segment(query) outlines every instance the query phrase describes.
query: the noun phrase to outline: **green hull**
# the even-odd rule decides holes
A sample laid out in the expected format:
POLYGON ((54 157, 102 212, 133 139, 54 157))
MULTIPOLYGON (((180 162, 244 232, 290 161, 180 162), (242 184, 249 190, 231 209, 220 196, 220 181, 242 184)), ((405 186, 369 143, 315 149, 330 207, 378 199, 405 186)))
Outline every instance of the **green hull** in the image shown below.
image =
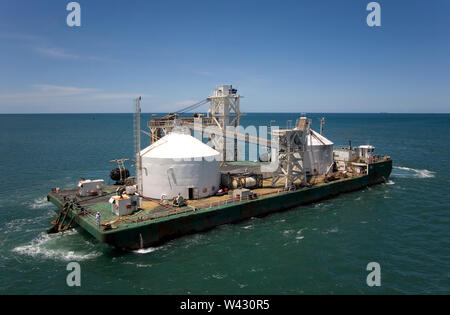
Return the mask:
MULTIPOLYGON (((369 186, 385 182, 389 178, 392 168, 392 160, 369 164, 369 175, 335 181, 315 187, 302 189, 290 192, 284 192, 276 195, 210 208, 187 213, 178 214, 155 220, 129 224, 124 228, 105 231, 100 230, 96 225, 80 216, 75 216, 74 221, 88 232, 101 241, 119 248, 132 249, 138 249, 144 247, 154 246, 174 238, 193 233, 209 230, 220 225, 238 222, 253 217, 263 216, 275 212, 333 197, 339 194, 359 190, 369 186)), ((62 208, 62 202, 53 194, 49 194, 48 199, 58 207, 62 208)))

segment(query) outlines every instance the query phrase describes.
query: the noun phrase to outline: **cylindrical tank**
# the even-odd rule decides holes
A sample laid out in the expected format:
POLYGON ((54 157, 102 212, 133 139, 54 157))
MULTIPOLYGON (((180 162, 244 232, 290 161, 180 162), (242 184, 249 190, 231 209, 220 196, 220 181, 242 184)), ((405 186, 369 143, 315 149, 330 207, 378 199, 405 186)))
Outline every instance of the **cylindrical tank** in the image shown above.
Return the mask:
POLYGON ((180 194, 184 199, 200 198, 209 196, 216 193, 219 188, 220 181, 219 162, 220 153, 190 135, 177 132, 173 132, 141 151, 142 161, 143 194, 148 197, 160 199, 163 194, 170 199, 180 194))
POLYGON ((257 186, 257 181, 254 177, 248 176, 250 177, 246 177, 234 178, 232 182, 232 188, 235 189, 242 187, 245 188, 253 188, 257 186))

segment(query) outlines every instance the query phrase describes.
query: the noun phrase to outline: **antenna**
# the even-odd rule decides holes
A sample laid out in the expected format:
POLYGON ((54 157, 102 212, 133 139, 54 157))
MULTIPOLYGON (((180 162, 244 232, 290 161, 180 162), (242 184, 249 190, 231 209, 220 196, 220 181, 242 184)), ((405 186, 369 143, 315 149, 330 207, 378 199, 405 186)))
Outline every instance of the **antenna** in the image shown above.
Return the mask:
POLYGON ((140 97, 135 100, 134 126, 134 140, 136 159, 136 164, 135 162, 136 170, 136 178, 137 188, 138 194, 142 194, 142 165, 140 152, 141 148, 140 137, 140 118, 141 110, 140 105, 141 97, 140 97))

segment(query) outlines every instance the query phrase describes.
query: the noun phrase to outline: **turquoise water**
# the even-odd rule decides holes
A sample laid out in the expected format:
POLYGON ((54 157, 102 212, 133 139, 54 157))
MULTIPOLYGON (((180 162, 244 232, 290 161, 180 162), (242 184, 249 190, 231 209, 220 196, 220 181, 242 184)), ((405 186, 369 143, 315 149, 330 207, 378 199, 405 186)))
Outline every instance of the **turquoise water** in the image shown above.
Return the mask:
MULTIPOLYGON (((391 155, 395 166, 389 182, 315 204, 232 225, 221 226, 211 231, 177 239, 159 247, 124 253, 105 246, 81 231, 74 230, 61 235, 46 235, 44 231, 56 216, 54 206, 46 202, 45 196, 51 187, 73 188, 80 177, 107 179, 112 164, 109 159, 132 156, 132 116, 125 114, 86 114, 82 115, 0 115, 0 161, 2 177, 0 195, 0 293, 51 294, 64 293, 226 294, 243 294, 354 293, 359 294, 450 293, 450 147, 450 115, 356 114, 310 114, 314 128, 318 130, 318 118, 324 116, 326 120, 324 134, 338 145, 346 145, 350 138, 354 145, 371 143, 376 146, 376 152, 391 155), (66 286, 66 265, 73 260, 79 262, 81 267, 81 287, 75 288, 66 286), (366 283, 366 265, 373 261, 381 265, 381 287, 368 287, 366 283)), ((295 122, 298 114, 248 114, 241 120, 244 125, 270 124, 285 127, 289 119, 295 122)), ((146 113, 144 121, 151 117, 146 113)))

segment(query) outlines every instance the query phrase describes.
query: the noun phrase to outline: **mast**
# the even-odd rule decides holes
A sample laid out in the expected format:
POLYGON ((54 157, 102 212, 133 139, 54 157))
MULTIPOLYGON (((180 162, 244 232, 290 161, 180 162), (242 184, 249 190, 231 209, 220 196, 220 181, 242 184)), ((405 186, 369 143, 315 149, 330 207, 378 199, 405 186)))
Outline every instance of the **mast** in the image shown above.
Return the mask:
POLYGON ((325 118, 323 117, 319 119, 320 121, 320 135, 323 135, 323 126, 325 123, 325 118))
POLYGON ((136 99, 135 103, 134 126, 134 133, 136 161, 135 165, 136 167, 136 178, 137 190, 139 195, 142 195, 143 192, 142 187, 142 164, 140 152, 141 148, 140 135, 140 118, 141 110, 140 105, 141 97, 140 97, 136 99))

